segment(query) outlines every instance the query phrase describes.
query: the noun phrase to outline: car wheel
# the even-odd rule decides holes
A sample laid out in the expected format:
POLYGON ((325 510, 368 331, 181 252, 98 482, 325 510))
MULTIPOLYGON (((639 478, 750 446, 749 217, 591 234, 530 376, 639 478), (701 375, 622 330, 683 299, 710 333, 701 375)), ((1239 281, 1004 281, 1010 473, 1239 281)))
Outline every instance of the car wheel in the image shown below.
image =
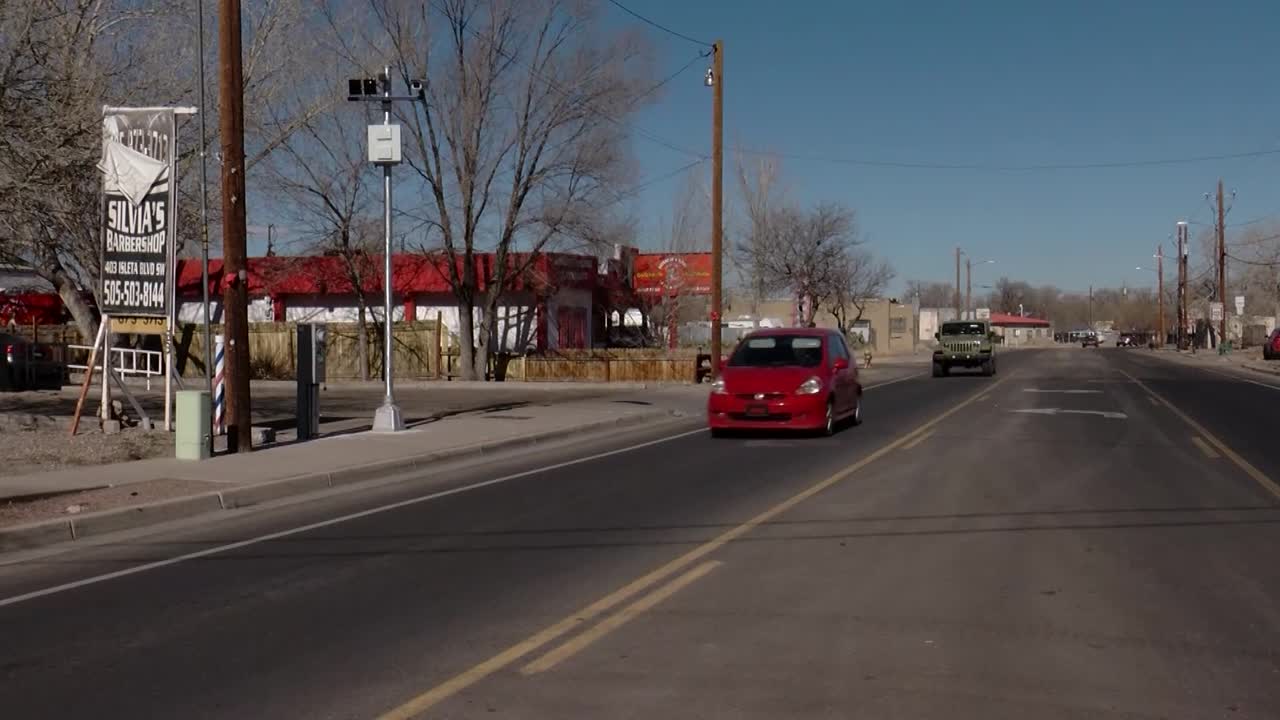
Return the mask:
POLYGON ((934 362, 932 366, 932 377, 937 378, 943 376, 943 368, 940 363, 934 362))
POLYGON ((829 398, 826 404, 826 408, 825 423, 822 430, 822 434, 827 437, 834 435, 836 428, 834 399, 829 398))
POLYGON ((710 436, 714 439, 723 439, 728 437, 728 431, 722 428, 710 428, 710 436))
POLYGON ((859 397, 854 412, 850 421, 851 425, 856 427, 862 424, 862 402, 861 397, 859 397))
POLYGON ((982 368, 982 372, 983 376, 987 377, 991 377, 994 373, 994 365, 992 361, 989 360, 984 362, 982 368))

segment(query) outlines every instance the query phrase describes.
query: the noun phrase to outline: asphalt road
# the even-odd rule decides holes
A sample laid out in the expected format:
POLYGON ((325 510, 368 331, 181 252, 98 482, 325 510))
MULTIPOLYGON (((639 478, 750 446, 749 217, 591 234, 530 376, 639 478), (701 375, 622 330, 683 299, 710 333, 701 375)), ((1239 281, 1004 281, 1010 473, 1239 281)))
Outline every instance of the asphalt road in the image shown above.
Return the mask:
POLYGON ((4 717, 215 718, 873 718, 1276 718, 1280 714, 1280 452, 1274 449, 1274 409, 1279 390, 1159 360, 1144 351, 1070 349, 1008 353, 997 377, 913 378, 869 391, 864 424, 827 439, 750 437, 716 442, 702 433, 618 437, 446 471, 453 486, 496 482, 428 500, 405 483, 0 567, 0 704, 4 717), (138 572, 139 565, 203 550, 211 554, 138 572), (112 572, 132 573, 44 594, 45 589, 112 572))

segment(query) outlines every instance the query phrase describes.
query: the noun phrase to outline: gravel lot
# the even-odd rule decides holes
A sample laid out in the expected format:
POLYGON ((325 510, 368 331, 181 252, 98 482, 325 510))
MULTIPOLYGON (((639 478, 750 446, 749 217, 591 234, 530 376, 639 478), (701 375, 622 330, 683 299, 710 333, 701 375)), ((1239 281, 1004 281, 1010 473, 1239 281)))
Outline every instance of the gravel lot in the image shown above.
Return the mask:
POLYGON ((31 430, 23 430, 0 426, 0 445, 3 449, 4 462, 0 464, 0 476, 13 476, 70 466, 92 465, 121 462, 173 455, 174 442, 172 434, 160 432, 145 432, 131 427, 116 435, 104 435, 97 428, 93 418, 89 418, 82 426, 80 434, 73 438, 68 436, 66 429, 60 426, 31 430))

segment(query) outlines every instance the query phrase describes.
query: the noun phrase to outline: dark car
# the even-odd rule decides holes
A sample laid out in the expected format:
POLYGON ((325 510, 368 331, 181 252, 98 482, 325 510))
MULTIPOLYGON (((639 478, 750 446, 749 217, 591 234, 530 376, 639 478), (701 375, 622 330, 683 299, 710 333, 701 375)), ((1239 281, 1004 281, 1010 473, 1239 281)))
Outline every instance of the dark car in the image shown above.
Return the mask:
POLYGON ((1097 335, 1092 333, 1082 337, 1082 347, 1085 348, 1093 347, 1095 348, 1099 347, 1099 340, 1097 335))
POLYGON ((1263 348, 1264 359, 1269 360, 1280 360, 1280 327, 1271 332, 1263 348))
POLYGON ((0 391, 18 391, 44 389, 60 389, 67 377, 67 369, 64 363, 55 358, 53 349, 46 345, 32 343, 23 338, 8 334, 0 333, 0 391))
POLYGON ((1134 335, 1128 334, 1122 334, 1118 339, 1116 345, 1118 347, 1136 347, 1138 344, 1137 340, 1134 335))
POLYGON ((741 341, 722 368, 720 376, 713 384, 708 400, 708 422, 713 435, 719 436, 730 430, 764 430, 785 429, 817 431, 830 436, 842 420, 857 425, 861 419, 862 386, 850 352, 843 337, 837 332, 819 329, 771 329, 752 333, 741 341))

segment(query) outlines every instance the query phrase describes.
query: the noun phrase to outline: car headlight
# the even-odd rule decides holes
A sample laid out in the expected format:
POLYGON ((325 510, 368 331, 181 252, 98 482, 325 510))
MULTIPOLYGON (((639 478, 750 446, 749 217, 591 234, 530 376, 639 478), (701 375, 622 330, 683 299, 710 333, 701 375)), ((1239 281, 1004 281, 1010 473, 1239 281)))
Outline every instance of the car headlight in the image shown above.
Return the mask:
POLYGON ((823 390, 823 384, 821 379, 815 376, 808 379, 797 388, 796 393, 800 395, 810 395, 817 394, 823 390))
POLYGON ((725 394, 726 391, 725 386, 725 381, 722 379, 715 379, 711 385, 711 394, 725 394))

